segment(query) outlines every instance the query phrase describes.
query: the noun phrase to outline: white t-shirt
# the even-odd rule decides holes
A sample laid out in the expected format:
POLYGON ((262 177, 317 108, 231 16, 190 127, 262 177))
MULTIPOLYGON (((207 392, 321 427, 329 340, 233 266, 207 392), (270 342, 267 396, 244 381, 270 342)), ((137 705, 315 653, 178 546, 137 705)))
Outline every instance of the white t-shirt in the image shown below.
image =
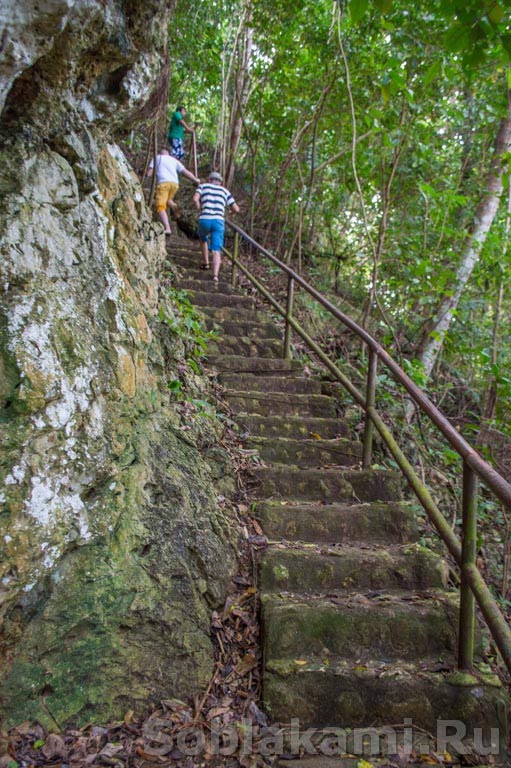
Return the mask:
MULTIPOLYGON (((158 155, 156 162, 156 171, 157 181, 159 184, 169 182, 179 184, 178 174, 184 170, 184 166, 175 158, 169 155, 158 155)), ((153 168, 153 161, 151 161, 149 167, 153 168)))

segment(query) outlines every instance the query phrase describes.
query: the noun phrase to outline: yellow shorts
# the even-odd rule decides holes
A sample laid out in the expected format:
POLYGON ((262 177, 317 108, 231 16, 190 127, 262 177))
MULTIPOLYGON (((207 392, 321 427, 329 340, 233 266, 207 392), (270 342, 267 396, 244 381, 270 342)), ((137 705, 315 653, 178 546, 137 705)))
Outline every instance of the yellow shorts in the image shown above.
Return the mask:
POLYGON ((166 210, 169 200, 173 200, 174 197, 179 187, 178 183, 170 182, 166 182, 157 185, 155 203, 156 201, 156 208, 158 212, 166 210))

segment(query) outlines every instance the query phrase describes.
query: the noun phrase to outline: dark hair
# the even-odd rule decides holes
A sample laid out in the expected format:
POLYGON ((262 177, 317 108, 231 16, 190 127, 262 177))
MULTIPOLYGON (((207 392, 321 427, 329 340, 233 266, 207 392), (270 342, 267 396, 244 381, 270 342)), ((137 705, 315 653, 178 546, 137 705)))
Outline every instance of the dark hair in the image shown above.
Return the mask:
POLYGON ((183 111, 181 110, 185 109, 185 106, 184 105, 179 105, 176 107, 176 111, 183 111))

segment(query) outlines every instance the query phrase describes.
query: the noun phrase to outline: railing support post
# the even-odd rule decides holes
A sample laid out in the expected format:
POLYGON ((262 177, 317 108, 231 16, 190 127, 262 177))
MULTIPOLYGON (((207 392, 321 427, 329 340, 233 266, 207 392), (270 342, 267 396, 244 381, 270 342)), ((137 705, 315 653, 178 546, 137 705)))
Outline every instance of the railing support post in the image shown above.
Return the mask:
POLYGON ((291 326, 289 321, 292 317, 294 294, 294 281, 293 277, 289 276, 288 283, 287 302, 286 307, 285 330, 283 352, 283 359, 290 359, 291 355, 291 326))
POLYGON ((462 532, 462 551, 460 601, 458 654, 458 665, 460 669, 471 670, 473 666, 475 627, 475 602, 468 578, 467 569, 476 564, 477 514, 477 477, 467 463, 463 461, 462 532))
POLYGON ((194 174, 197 178, 198 173, 197 160, 197 152, 196 137, 195 132, 193 132, 192 137, 192 142, 193 164, 194 174))
POLYGON ((237 278, 236 261, 238 260, 239 252, 239 233, 235 231, 234 241, 233 256, 231 274, 231 284, 234 289, 237 283, 237 278))
POLYGON ((363 441, 363 468, 370 468, 372 461, 374 426, 370 416, 368 410, 375 407, 377 368, 377 355, 370 347, 369 352, 366 391, 366 404, 365 425, 363 441))

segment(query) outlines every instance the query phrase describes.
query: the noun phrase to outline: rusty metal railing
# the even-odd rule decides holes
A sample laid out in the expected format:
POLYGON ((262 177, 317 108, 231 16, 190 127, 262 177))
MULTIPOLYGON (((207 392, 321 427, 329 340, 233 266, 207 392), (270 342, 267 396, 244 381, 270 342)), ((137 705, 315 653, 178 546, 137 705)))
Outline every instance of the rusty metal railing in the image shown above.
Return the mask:
POLYGON ((477 484, 480 479, 498 498, 504 505, 511 509, 511 485, 472 448, 418 386, 413 382, 388 353, 369 333, 336 307, 331 302, 299 275, 258 243, 233 222, 227 221, 228 226, 235 232, 233 253, 223 249, 232 264, 232 284, 236 282, 238 270, 243 273, 258 291, 285 320, 283 347, 283 358, 290 358, 292 332, 298 334, 336 380, 340 382, 364 411, 366 417, 363 441, 363 467, 371 466, 374 429, 380 434, 396 463, 459 567, 461 573, 458 648, 458 667, 470 671, 473 667, 475 627, 475 603, 477 603, 507 668, 511 673, 511 630, 496 601, 477 567, 476 560, 477 516, 477 484), (462 536, 460 541, 401 449, 376 409, 377 366, 379 361, 384 364, 396 381, 403 386, 412 400, 440 431, 463 461, 462 522, 462 536), (365 393, 361 392, 334 363, 298 322, 293 315, 293 301, 295 284, 299 285, 334 317, 361 339, 368 349, 368 366, 365 393), (268 290, 239 259, 239 242, 241 238, 278 267, 288 278, 286 307, 282 306, 268 290))
POLYGON ((191 136, 191 141, 190 143, 191 147, 191 151, 193 172, 196 177, 198 176, 197 148, 195 130, 191 136))

